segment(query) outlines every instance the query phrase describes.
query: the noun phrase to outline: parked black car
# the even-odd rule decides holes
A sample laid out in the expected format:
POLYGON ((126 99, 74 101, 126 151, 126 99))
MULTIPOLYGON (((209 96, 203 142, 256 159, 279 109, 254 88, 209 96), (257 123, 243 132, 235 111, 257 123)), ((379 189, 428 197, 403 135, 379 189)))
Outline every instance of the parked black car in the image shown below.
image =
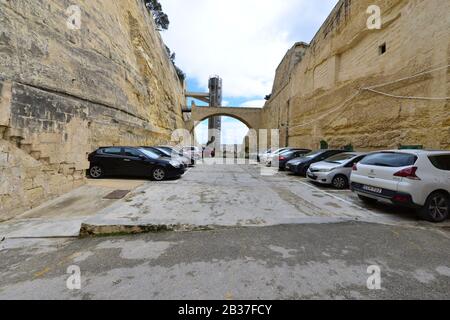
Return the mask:
POLYGON ((167 157, 163 157, 149 150, 143 148, 127 147, 103 147, 90 154, 88 158, 90 165, 89 173, 92 178, 97 179, 107 176, 124 176, 147 177, 157 181, 161 181, 165 179, 178 177, 182 175, 186 169, 180 162, 167 157))
POLYGON ((306 176, 307 170, 313 163, 317 163, 337 154, 347 152, 344 150, 317 150, 319 151, 314 151, 307 154, 301 157, 291 160, 286 163, 286 169, 298 175, 306 176))
POLYGON ((288 149, 282 152, 278 155, 273 155, 275 156, 270 157, 267 163, 267 167, 272 165, 272 161, 274 161, 274 157, 278 157, 279 166, 280 170, 285 170, 287 162, 294 159, 298 158, 311 152, 311 150, 307 149, 296 149, 292 148, 294 149, 288 149))

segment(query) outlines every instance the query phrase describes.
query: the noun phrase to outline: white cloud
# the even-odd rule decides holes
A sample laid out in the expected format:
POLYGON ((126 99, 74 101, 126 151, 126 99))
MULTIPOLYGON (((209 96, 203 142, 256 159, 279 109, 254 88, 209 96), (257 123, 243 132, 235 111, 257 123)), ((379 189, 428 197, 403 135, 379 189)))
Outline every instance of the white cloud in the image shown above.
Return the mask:
POLYGON ((249 132, 249 128, 244 124, 238 120, 228 117, 222 117, 222 131, 221 138, 222 144, 228 144, 226 145, 235 144, 242 144, 244 138, 247 134, 249 132))
POLYGON ((206 91, 208 78, 211 74, 219 74, 224 80, 224 97, 263 97, 271 92, 275 70, 287 50, 297 41, 309 41, 338 0, 322 0, 318 1, 304 0, 182 0, 160 0, 164 10, 169 16, 171 23, 168 31, 162 33, 165 42, 176 54, 177 64, 187 73, 188 77, 195 79, 206 91))
POLYGON ((261 108, 265 106, 266 100, 250 100, 252 101, 248 101, 241 104, 240 107, 249 108, 261 108))

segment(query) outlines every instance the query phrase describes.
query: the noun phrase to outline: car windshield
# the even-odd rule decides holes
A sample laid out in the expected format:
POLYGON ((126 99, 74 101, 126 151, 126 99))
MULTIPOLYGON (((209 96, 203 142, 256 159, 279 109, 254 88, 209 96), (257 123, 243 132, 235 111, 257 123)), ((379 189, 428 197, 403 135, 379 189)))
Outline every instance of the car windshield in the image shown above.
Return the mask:
POLYGON ((315 157, 323 153, 325 151, 321 150, 319 151, 314 151, 307 154, 302 157, 310 158, 310 159, 315 157))
POLYGON ((357 154, 343 153, 342 154, 338 154, 333 156, 324 161, 330 163, 343 164, 349 160, 353 159, 356 155, 357 154))
POLYGON ((139 151, 143 153, 148 157, 151 159, 156 159, 160 158, 160 156, 153 152, 149 150, 145 149, 139 149, 139 151))
POLYGON ((174 148, 168 147, 158 147, 158 149, 163 150, 164 150, 170 154, 173 154, 182 155, 182 152, 181 151, 174 148))
POLYGON ((171 156, 171 152, 165 149, 159 148, 154 148, 157 150, 165 156, 169 156, 169 157, 171 156))
POLYGON ((285 149, 284 147, 283 149, 279 149, 274 152, 274 154, 280 154, 289 150, 285 149))

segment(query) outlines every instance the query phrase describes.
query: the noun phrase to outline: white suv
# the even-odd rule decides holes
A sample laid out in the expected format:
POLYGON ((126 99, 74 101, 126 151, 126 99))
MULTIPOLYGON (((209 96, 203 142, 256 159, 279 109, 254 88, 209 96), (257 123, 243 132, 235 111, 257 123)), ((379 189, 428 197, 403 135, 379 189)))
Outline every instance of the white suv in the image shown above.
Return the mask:
POLYGON ((351 188, 363 202, 370 203, 381 201, 387 201, 395 204, 417 208, 422 218, 432 222, 441 222, 449 218, 450 204, 450 151, 399 150, 393 151, 383 151, 370 154, 359 163, 354 165, 351 177, 351 188))

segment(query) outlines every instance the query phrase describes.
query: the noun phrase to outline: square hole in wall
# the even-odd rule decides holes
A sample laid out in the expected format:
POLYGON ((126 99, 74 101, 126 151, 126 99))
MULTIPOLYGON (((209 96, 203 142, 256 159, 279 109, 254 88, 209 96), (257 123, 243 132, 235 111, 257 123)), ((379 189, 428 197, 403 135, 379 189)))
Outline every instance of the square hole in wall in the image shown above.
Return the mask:
POLYGON ((385 54, 387 50, 387 46, 386 43, 383 43, 383 44, 379 46, 379 55, 381 55, 385 54))

